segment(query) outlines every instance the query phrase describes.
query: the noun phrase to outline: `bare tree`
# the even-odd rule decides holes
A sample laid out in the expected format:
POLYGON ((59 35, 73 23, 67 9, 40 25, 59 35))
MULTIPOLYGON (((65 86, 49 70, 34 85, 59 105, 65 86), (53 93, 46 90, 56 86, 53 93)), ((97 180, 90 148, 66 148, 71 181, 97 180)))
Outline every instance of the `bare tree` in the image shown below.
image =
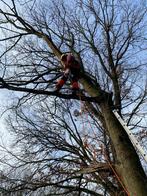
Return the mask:
POLYGON ((112 0, 101 1, 77 0, 72 2, 72 6, 64 1, 56 1, 47 3, 35 1, 17 1, 11 0, 8 5, 6 1, 2 1, 4 7, 0 10, 1 20, 0 26, 4 36, 0 39, 3 47, 1 51, 1 69, 0 88, 24 93, 19 100, 14 110, 16 114, 16 119, 10 118, 11 128, 18 138, 16 144, 22 145, 21 150, 22 154, 9 153, 15 158, 17 163, 13 170, 16 171, 21 168, 25 170, 31 166, 31 170, 28 174, 14 180, 7 173, 6 177, 10 184, 7 190, 9 193, 24 190, 35 192, 44 190, 44 193, 56 195, 66 194, 113 195, 147 195, 147 179, 137 154, 125 131, 113 114, 112 109, 117 108, 119 113, 134 129, 141 128, 146 128, 144 124, 141 120, 140 111, 144 111, 143 107, 145 103, 147 91, 145 82, 144 71, 146 71, 144 52, 146 48, 145 41, 145 18, 146 10, 143 3, 140 0, 140 5, 135 2, 112 0), (67 51, 73 52, 81 63, 81 76, 80 83, 85 92, 79 96, 67 94, 65 90, 69 88, 68 82, 60 94, 53 91, 54 85, 56 81, 60 76, 60 70, 62 66, 59 61, 62 53, 67 51), (82 127, 77 127, 78 120, 73 118, 71 110, 76 107, 76 102, 84 102, 86 122, 89 124, 88 133, 83 134, 82 127), (33 100, 36 111, 31 107, 33 100), (70 98, 73 106, 68 106, 70 98), (52 190, 47 188, 52 186, 52 190), (63 98, 59 101, 57 98, 63 98), (62 102, 65 99, 67 103, 62 102))

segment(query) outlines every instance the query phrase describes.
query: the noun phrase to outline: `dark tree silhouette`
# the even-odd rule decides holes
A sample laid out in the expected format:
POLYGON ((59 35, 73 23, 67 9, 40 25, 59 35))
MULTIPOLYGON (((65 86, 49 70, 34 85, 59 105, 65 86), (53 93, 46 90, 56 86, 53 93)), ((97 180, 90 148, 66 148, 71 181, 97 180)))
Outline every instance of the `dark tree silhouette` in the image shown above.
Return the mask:
POLYGON ((144 112, 144 108, 147 92, 144 74, 146 67, 144 54, 145 46, 145 20, 146 8, 142 1, 137 2, 113 0, 102 1, 98 0, 75 0, 70 3, 58 0, 45 2, 41 1, 12 1, 1 1, 2 6, 0 10, 1 46, 1 67, 0 88, 16 92, 20 92, 16 101, 11 107, 12 111, 7 121, 10 130, 15 137, 13 152, 5 147, 0 147, 8 153, 8 159, 1 157, 1 163, 8 167, 1 174, 1 191, 5 194, 16 194, 61 195, 118 195, 143 196, 147 195, 147 179, 138 155, 127 134, 114 115, 112 109, 117 109, 120 115, 136 130, 139 128, 146 129, 139 111, 144 112), (82 92, 78 95, 71 95, 69 88, 69 83, 59 92, 54 92, 54 87, 57 80, 61 75, 62 64, 60 62, 61 53, 71 51, 81 64, 80 85, 82 92), (81 106, 81 111, 77 111, 81 106))

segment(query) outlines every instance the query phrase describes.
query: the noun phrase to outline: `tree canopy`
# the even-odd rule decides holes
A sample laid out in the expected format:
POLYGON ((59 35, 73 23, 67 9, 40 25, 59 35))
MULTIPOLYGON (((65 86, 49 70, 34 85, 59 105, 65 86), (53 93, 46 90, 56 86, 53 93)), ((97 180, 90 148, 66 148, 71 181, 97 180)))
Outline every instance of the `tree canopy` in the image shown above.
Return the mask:
POLYGON ((147 81, 146 74, 147 70, 145 53, 146 49, 146 4, 141 0, 132 2, 128 0, 73 0, 69 2, 64 0, 45 1, 33 0, 28 1, 24 0, 1 0, 0 19, 1 36, 0 41, 0 88, 16 93, 13 103, 8 106, 7 123, 7 129, 13 134, 14 140, 11 150, 1 144, 1 148, 7 156, 1 157, 1 164, 3 168, 0 175, 1 185, 0 190, 2 194, 9 195, 81 195, 112 196, 116 195, 145 196, 147 192, 147 181, 145 164, 137 153, 125 131, 111 111, 115 108, 144 146, 146 142, 146 120, 147 81), (79 82, 81 90, 80 95, 72 95, 70 89, 70 80, 66 83, 60 92, 55 92, 55 86, 62 73, 62 65, 59 57, 66 52, 72 52, 81 65, 80 78, 79 82))

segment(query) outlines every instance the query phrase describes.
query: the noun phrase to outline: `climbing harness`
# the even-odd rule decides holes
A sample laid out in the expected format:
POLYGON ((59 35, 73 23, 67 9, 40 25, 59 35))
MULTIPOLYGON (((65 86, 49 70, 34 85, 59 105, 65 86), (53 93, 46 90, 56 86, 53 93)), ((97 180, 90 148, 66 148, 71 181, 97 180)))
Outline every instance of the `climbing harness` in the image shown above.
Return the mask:
POLYGON ((130 129, 129 129, 127 125, 115 109, 113 112, 116 117, 125 130, 129 137, 132 143, 138 150, 143 157, 146 162, 147 162, 147 155, 144 150, 135 137, 132 133, 130 129))

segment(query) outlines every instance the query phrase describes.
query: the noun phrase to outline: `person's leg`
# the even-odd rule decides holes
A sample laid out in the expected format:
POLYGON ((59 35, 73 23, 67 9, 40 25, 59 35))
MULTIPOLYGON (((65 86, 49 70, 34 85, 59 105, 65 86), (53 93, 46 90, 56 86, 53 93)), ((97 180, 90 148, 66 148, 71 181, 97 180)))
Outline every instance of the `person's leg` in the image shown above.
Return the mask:
POLYGON ((79 78, 79 69, 77 69, 73 68, 72 70, 71 68, 71 73, 72 77, 71 78, 71 82, 73 94, 74 94, 78 93, 76 92, 79 91, 79 86, 78 82, 79 78))
POLYGON ((68 78, 68 76, 66 75, 64 75, 60 78, 62 79, 59 79, 56 85, 56 91, 59 91, 66 82, 68 78))
POLYGON ((79 91, 78 77, 74 75, 73 74, 72 80, 71 84, 72 82, 72 89, 73 93, 75 93, 76 95, 77 91, 79 91))

